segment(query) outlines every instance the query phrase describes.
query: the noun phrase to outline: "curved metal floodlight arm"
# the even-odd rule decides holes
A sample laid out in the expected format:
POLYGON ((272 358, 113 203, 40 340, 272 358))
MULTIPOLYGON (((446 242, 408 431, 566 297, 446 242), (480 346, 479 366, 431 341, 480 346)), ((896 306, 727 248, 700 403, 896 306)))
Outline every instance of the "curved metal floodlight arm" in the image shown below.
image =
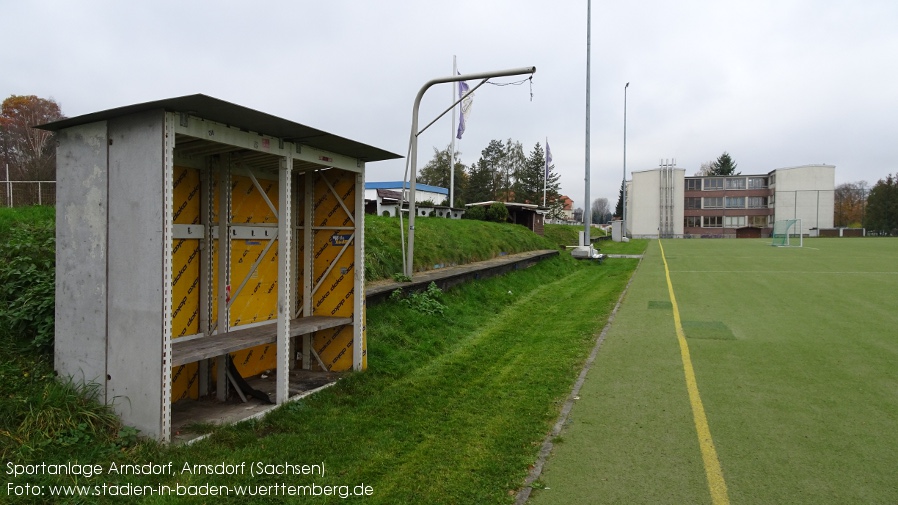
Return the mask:
POLYGON ((457 75, 433 79, 424 84, 416 96, 414 103, 410 139, 410 167, 409 194, 408 253, 406 257, 405 276, 411 278, 413 274, 414 228, 416 209, 415 195, 416 185, 417 151, 418 123, 419 106, 425 92, 434 85, 444 83, 481 79, 485 80, 494 77, 500 77, 529 74, 534 74, 536 70, 535 66, 495 71, 457 75))

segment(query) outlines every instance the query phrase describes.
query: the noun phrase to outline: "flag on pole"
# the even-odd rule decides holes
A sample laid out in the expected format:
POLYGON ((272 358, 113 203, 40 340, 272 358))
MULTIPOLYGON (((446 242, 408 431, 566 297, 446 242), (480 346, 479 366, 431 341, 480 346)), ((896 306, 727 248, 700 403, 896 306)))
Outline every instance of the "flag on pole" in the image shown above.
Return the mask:
POLYGON ((469 114, 473 99, 473 93, 469 93, 469 86, 466 81, 459 81, 458 83, 459 97, 462 98, 460 105, 459 123, 457 133, 457 139, 462 139, 462 136, 465 131, 466 123, 466 119, 469 114))

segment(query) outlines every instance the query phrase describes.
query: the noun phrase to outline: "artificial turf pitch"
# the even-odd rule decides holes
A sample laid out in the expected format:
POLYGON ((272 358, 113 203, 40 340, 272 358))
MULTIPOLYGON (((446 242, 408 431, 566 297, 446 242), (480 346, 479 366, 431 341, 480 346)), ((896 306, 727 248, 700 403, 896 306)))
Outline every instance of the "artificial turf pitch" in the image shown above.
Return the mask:
MULTIPOLYGON (((869 238, 865 239, 806 239, 804 248, 774 248, 765 240, 664 240, 663 245, 698 388, 731 503, 898 503, 898 338, 898 240, 869 238)), ((529 503, 712 503, 684 374, 659 242, 652 241, 581 390, 568 423, 547 464, 529 503)))

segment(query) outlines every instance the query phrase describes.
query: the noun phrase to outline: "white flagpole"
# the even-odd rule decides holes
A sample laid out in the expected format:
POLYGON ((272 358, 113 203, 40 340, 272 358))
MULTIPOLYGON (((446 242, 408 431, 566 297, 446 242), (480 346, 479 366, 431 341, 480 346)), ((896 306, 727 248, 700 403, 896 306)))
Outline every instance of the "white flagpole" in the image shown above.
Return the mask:
MULTIPOLYGON (((454 207, 454 165, 455 157, 454 158, 456 131, 455 116, 454 106, 453 108, 451 126, 450 160, 449 167, 450 174, 449 195, 449 205, 450 209, 454 207)), ((455 103, 456 99, 456 95, 457 83, 453 82, 452 85, 452 103, 455 103)), ((457 74, 456 56, 453 54, 453 67, 452 74, 453 76, 457 74)), ((462 106, 459 103, 459 108, 462 106)))
POLYGON ((546 145, 545 159, 544 176, 544 188, 543 203, 543 207, 546 207, 547 180, 548 174, 548 142, 546 137, 545 145, 546 145))

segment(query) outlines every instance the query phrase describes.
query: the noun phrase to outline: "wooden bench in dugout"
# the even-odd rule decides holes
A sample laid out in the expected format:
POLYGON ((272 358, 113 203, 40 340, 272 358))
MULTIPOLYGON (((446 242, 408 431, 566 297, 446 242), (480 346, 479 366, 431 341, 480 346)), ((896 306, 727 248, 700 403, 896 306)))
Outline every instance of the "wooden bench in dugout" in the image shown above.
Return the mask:
MULTIPOLYGON (((221 334, 214 334, 210 336, 190 339, 175 339, 172 343, 172 366, 177 366, 223 355, 259 345, 275 343, 277 339, 276 324, 272 323, 248 328, 235 328, 221 334)), ((309 334, 314 332, 353 323, 352 317, 311 316, 290 320, 290 337, 296 337, 309 334)))

